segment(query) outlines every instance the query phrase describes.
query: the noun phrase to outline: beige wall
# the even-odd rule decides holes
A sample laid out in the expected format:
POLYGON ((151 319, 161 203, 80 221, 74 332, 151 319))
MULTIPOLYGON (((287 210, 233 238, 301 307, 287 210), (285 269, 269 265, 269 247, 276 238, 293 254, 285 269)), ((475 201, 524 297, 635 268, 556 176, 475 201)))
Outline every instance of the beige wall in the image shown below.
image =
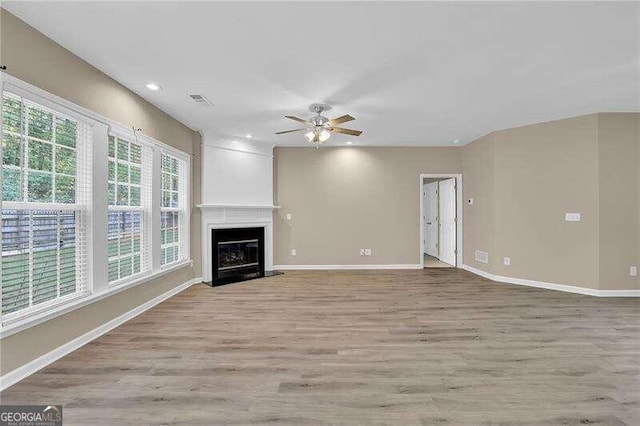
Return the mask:
POLYGON ((598 288, 598 175, 597 114, 578 117, 495 132, 494 207, 495 232, 493 274, 591 288, 598 288), (581 212, 582 222, 565 222, 565 212, 581 212), (511 266, 503 266, 504 256, 511 257, 511 266))
POLYGON ((474 206, 465 205, 465 263, 495 275, 605 290, 639 289, 637 277, 629 277, 629 267, 640 263, 638 243, 639 237, 638 121, 640 113, 604 113, 593 114, 494 132, 464 147, 463 162, 465 198, 474 197, 474 206), (474 261, 475 249, 488 251, 491 258, 488 266, 474 261), (582 222, 565 222, 565 212, 581 212, 582 222), (503 266, 503 257, 511 257, 511 266, 503 266))
POLYGON ((600 209, 599 224, 599 273, 600 289, 635 289, 640 288, 639 278, 629 276, 629 265, 640 265, 640 168, 639 164, 640 150, 640 114, 614 114, 598 114, 599 184, 599 205, 600 209))
MULTIPOLYGON (((129 126, 143 129, 144 133, 186 152, 196 154, 192 161, 193 175, 194 203, 199 200, 200 152, 200 135, 177 121, 29 26, 5 10, 0 9, 0 57, 2 64, 7 66, 7 73, 56 95, 129 126)), ((186 267, 154 280, 0 340, 0 371, 3 375, 28 362, 167 291, 174 287, 200 275, 200 225, 198 212, 194 211, 192 215, 191 255, 195 262, 192 268, 186 267)))
POLYGON ((462 169, 460 148, 367 148, 355 147, 289 148, 277 147, 275 151, 276 203, 282 207, 275 216, 275 251, 274 264, 323 265, 348 264, 419 264, 419 207, 420 173, 460 173, 462 169), (359 248, 371 248, 374 254, 370 257, 359 256, 359 248), (287 213, 292 213, 292 221, 284 220, 287 213), (290 256, 290 249, 297 249, 297 256, 290 256))
POLYGON ((279 148, 275 150, 275 177, 276 203, 282 206, 275 216, 275 264, 291 265, 417 264, 419 248, 419 190, 416 184, 420 173, 463 173, 464 199, 474 198, 474 205, 464 204, 464 263, 496 275, 596 289, 638 289, 638 278, 629 277, 629 266, 639 264, 639 167, 638 114, 593 114, 494 132, 461 148, 359 148, 355 147, 279 148), (490 264, 475 262, 474 250, 488 251, 490 264), (581 212, 582 222, 565 222, 565 212, 581 212), (373 248, 373 257, 359 257, 359 248, 373 248), (511 257, 511 266, 503 266, 503 257, 511 257), (294 216, 290 222, 283 219, 288 212, 294 216), (289 252, 295 248, 299 254, 294 257, 289 252))
POLYGON ((463 193, 464 205, 463 209, 464 241, 464 264, 488 271, 492 270, 491 266, 494 261, 494 204, 495 200, 494 191, 495 186, 494 165, 494 136, 490 134, 462 148, 463 178, 463 193), (475 250, 489 252, 489 264, 480 263, 475 260, 475 250), (469 198, 473 198, 473 206, 466 203, 469 198))

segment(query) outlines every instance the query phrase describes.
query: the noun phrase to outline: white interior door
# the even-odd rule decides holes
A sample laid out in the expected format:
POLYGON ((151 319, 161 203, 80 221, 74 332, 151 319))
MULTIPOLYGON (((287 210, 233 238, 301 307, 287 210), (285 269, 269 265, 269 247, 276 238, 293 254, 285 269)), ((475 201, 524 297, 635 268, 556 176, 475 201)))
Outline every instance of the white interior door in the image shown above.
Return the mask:
POLYGON ((456 191, 455 178, 438 181, 439 199, 439 260, 456 267, 456 191))
POLYGON ((424 252, 429 255, 434 257, 438 257, 438 182, 435 182, 423 185, 423 200, 424 204, 423 208, 424 216, 424 252))

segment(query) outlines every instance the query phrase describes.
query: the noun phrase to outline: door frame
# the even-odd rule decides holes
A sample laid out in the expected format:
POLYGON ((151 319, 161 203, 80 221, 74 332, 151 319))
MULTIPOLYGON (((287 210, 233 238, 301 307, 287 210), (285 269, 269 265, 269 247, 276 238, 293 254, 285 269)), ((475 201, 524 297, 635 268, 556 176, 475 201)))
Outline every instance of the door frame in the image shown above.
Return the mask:
MULTIPOLYGON (((423 194, 422 199, 423 232, 423 236, 422 240, 426 243, 426 239, 427 237, 426 232, 427 230, 425 221, 428 210, 429 204, 425 198, 427 194, 425 194, 427 186, 431 185, 435 186, 435 199, 436 206, 435 210, 436 220, 435 227, 436 225, 436 256, 434 257, 439 257, 439 243, 438 245, 440 229, 437 222, 439 222, 438 218, 439 212, 439 198, 438 194, 439 192, 439 188, 438 181, 427 184, 423 184, 422 187, 423 194)), ((427 245, 423 243, 423 253, 428 255, 427 245)))
POLYGON ((424 238, 424 209, 423 180, 426 178, 456 178, 456 216, 457 220, 456 227, 456 263, 455 267, 460 268, 463 264, 463 255, 464 251, 463 238, 463 189, 462 174, 433 174, 421 173, 419 176, 419 224, 420 228, 419 251, 419 264, 424 268, 423 242, 424 238))

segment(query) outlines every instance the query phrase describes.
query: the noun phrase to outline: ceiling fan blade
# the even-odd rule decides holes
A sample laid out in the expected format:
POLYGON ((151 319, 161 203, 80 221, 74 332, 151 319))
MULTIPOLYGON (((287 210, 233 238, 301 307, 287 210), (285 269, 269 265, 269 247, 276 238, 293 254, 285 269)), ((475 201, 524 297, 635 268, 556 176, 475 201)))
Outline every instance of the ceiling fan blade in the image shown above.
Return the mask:
POLYGON ((355 118, 347 114, 340 117, 335 118, 328 121, 327 123, 329 126, 333 126, 344 123, 350 121, 355 120, 355 118))
POLYGON ((362 131, 336 127, 332 127, 328 129, 328 130, 332 132, 350 135, 353 136, 360 136, 362 133, 362 131))
POLYGON ((284 117, 301 123, 307 124, 310 125, 312 124, 308 121, 294 116, 286 116, 284 117))
POLYGON ((290 130, 277 132, 274 134, 279 135, 277 134, 282 134, 301 131, 307 130, 303 128, 301 129, 290 130))

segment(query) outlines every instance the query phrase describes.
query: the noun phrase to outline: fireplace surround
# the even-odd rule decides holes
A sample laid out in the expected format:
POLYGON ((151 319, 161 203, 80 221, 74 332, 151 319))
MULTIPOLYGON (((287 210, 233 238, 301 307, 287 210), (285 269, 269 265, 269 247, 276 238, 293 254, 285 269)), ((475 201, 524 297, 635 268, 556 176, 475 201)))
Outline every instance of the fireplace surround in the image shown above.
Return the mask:
POLYGON ((201 204, 197 206, 201 210, 202 254, 202 273, 204 282, 211 282, 213 278, 212 230, 224 229, 259 228, 264 229, 264 262, 265 274, 273 270, 273 211, 280 207, 271 205, 241 205, 201 204))

